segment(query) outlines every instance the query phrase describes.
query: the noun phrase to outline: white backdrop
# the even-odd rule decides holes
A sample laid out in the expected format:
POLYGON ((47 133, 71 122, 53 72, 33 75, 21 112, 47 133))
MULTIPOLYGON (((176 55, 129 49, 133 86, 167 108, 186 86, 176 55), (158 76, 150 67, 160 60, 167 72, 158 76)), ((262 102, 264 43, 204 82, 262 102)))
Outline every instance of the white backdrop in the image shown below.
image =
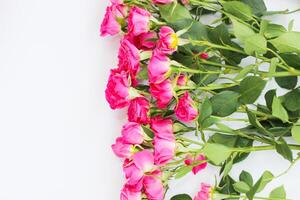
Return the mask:
MULTIPOLYGON (((123 181, 123 175, 121 169, 121 162, 111 152, 110 145, 119 134, 122 125, 126 120, 125 111, 113 111, 109 109, 104 97, 104 91, 110 68, 117 64, 116 58, 119 38, 99 38, 99 25, 109 0, 0 0, 0 200, 117 200, 123 181)), ((270 151, 253 155, 246 161, 235 167, 233 171, 236 176, 242 169, 250 170, 257 178, 265 169, 270 168, 274 174, 278 174, 288 167, 288 163, 270 151)), ((173 188, 168 194, 168 198, 174 192, 187 192, 194 195, 199 187, 200 182, 213 182, 216 171, 210 167, 197 176, 190 175, 179 181, 171 183, 173 188)), ((289 198, 300 199, 300 177, 299 173, 300 165, 297 165, 288 175, 275 181, 267 190, 282 183, 286 186, 289 198)), ((295 9, 300 7, 300 2, 296 0, 268 0, 267 5, 272 10, 281 10, 286 8, 295 9)), ((278 16, 274 19, 287 26, 289 19, 295 19, 295 29, 300 30, 299 15, 294 14, 287 16, 278 16)))

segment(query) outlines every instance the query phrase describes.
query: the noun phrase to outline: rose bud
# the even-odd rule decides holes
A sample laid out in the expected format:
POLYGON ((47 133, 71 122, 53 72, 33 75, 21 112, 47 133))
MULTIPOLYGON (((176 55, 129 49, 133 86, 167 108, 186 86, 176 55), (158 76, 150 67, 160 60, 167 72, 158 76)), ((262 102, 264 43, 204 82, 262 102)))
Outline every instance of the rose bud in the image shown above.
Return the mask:
POLYGON ((162 109, 166 107, 170 102, 173 97, 173 89, 171 81, 168 79, 167 79, 162 82, 157 84, 153 83, 150 83, 150 92, 153 97, 157 100, 157 104, 158 108, 162 109))
POLYGON ((179 40, 177 35, 172 28, 171 28, 167 26, 163 26, 160 28, 159 35, 159 39, 157 47, 158 50, 163 53, 166 54, 170 55, 177 50, 179 40))
POLYGON ((209 57, 210 56, 206 53, 201 53, 200 56, 201 59, 208 59, 209 57))
POLYGON ((183 96, 180 97, 176 106, 175 110, 175 114, 180 121, 186 122, 190 122, 194 120, 198 115, 198 111, 193 100, 190 97, 188 92, 185 92, 183 96))
POLYGON ((132 156, 134 151, 134 146, 130 144, 126 143, 122 137, 118 137, 116 140, 115 145, 114 143, 111 147, 116 156, 120 157, 121 158, 128 158, 132 156))
POLYGON ((138 97, 132 100, 131 99, 128 109, 128 120, 131 122, 136 122, 142 124, 147 124, 149 121, 149 114, 150 104, 148 100, 144 97, 138 97))
POLYGON ((140 35, 140 34, 149 32, 150 26, 150 21, 151 15, 148 11, 138 7, 132 7, 130 10, 129 16, 128 19, 128 32, 134 36, 140 35))
POLYGON ((177 85, 180 86, 186 86, 188 79, 186 75, 182 74, 181 73, 177 80, 177 85))
POLYGON ((194 200, 212 200, 213 198, 213 189, 210 185, 202 183, 201 186, 201 188, 197 195, 194 198, 194 200))
POLYGON ((120 69, 125 71, 129 73, 131 78, 132 84, 132 85, 136 85, 137 84, 136 80, 136 76, 139 70, 140 66, 140 59, 139 50, 131 43, 126 39, 122 39, 118 54, 118 61, 119 59, 118 65, 120 69))
POLYGON ((122 137, 124 142, 131 144, 142 144, 144 140, 144 132, 142 126, 140 124, 133 122, 129 122, 123 126, 122 131, 122 137))
POLYGON ((169 4, 173 2, 175 0, 152 0, 153 3, 158 4, 169 4))
POLYGON ((140 35, 136 36, 134 36, 130 34, 126 35, 125 37, 139 49, 146 51, 149 50, 153 50, 155 48, 156 44, 157 36, 156 32, 152 31, 145 33, 141 33, 140 35))
POLYGON ((170 62, 169 58, 165 55, 155 50, 149 62, 148 68, 148 72, 149 82, 152 83, 159 83, 165 80, 169 75, 171 73, 170 62))
POLYGON ((105 92, 106 99, 108 102, 111 108, 114 109, 122 108, 128 105, 129 103, 129 93, 130 87, 128 73, 119 69, 112 69, 109 78, 105 92))
POLYGON ((207 164, 206 159, 204 155, 199 155, 195 158, 190 157, 192 156, 188 156, 186 160, 184 161, 186 165, 191 165, 195 163, 195 162, 199 162, 203 161, 202 163, 198 164, 199 165, 193 167, 192 170, 193 174, 195 174, 195 175, 200 171, 206 168, 207 164))

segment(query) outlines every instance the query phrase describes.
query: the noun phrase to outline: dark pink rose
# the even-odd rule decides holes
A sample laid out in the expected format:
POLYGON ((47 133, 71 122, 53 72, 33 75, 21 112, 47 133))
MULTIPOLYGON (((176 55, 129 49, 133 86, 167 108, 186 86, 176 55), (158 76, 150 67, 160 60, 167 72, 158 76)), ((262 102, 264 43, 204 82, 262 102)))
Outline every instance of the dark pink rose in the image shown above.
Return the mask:
POLYGON ((187 165, 191 165, 195 163, 196 162, 203 162, 193 167, 192 170, 193 174, 195 174, 195 175, 200 171, 206 168, 207 165, 206 158, 205 156, 200 154, 201 155, 196 156, 195 158, 191 156, 188 156, 185 161, 186 166, 187 165))
POLYGON ((128 32, 134 36, 140 35, 140 34, 149 32, 150 27, 150 23, 151 13, 144 9, 137 7, 132 7, 130 10, 129 16, 128 19, 128 32))
POLYGON ((132 122, 136 122, 142 124, 147 124, 149 121, 149 114, 150 104, 148 100, 144 97, 138 97, 136 98, 131 100, 128 109, 128 120, 132 122))
POLYGON ((159 35, 159 40, 158 42, 157 49, 161 52, 169 55, 176 51, 178 46, 178 42, 179 42, 177 34, 175 33, 173 29, 167 26, 163 26, 160 28, 159 35))
POLYGON ((171 81, 168 79, 167 79, 162 82, 157 84, 155 83, 150 83, 150 92, 153 97, 157 100, 157 106, 162 109, 167 107, 167 106, 170 102, 173 96, 173 89, 171 81))
POLYGON ((148 72, 149 82, 152 83, 159 83, 165 80, 169 75, 171 73, 170 60, 165 54, 163 54, 158 51, 154 51, 148 65, 148 72))
POLYGON ((189 95, 189 93, 185 91, 184 95, 179 98, 177 105, 175 109, 175 113, 177 117, 180 121, 186 122, 190 122, 194 120, 198 116, 198 112, 197 107, 196 107, 194 102, 189 95))

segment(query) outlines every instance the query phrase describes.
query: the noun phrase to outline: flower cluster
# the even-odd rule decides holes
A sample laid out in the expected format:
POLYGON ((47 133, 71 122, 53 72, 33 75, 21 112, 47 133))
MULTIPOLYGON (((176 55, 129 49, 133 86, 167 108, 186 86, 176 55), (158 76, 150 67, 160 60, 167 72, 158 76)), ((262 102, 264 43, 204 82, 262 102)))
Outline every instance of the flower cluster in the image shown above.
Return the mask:
MULTIPOLYGON (((261 182, 269 182, 275 177, 267 170, 255 185, 249 172, 241 172, 239 182, 230 177, 232 165, 245 159, 251 151, 258 151, 274 149, 286 159, 294 163, 291 149, 300 150, 300 146, 287 144, 284 137, 292 134, 294 138, 299 139, 294 132, 299 130, 300 106, 288 97, 299 97, 299 88, 294 85, 291 92, 279 98, 272 90, 266 94, 266 105, 256 104, 257 110, 253 110, 248 104, 254 104, 262 92, 267 82, 266 77, 277 77, 276 81, 284 88, 287 84, 281 78, 300 76, 299 65, 285 59, 291 58, 300 59, 295 53, 281 54, 279 36, 279 31, 272 32, 276 27, 266 21, 258 20, 253 5, 235 1, 223 2, 188 0, 111 0, 111 5, 107 7, 100 29, 101 36, 120 36, 120 44, 118 54, 118 68, 111 69, 105 93, 106 99, 112 109, 127 108, 128 121, 123 127, 120 135, 112 146, 113 153, 121 159, 126 180, 120 194, 120 200, 164 200, 168 187, 168 180, 179 178, 190 172, 195 175, 206 168, 208 163, 220 169, 219 185, 213 186, 203 183, 198 193, 194 195, 194 200, 228 199, 246 198, 253 199, 255 194, 263 189, 256 186, 261 182), (217 20, 222 25, 203 25, 198 19, 205 13, 216 13, 221 12, 223 17, 217 20), (248 123, 246 127, 236 130, 222 123, 227 120, 248 123), (256 63, 241 67, 241 60, 249 56, 256 57, 256 63), (245 112, 249 118, 238 119, 227 117, 236 112, 245 112), (269 72, 261 71, 258 66, 265 63, 271 64, 269 72), (185 133, 195 131, 195 139, 187 138, 185 133), (228 23, 233 23, 233 35, 228 32, 228 23), (255 141, 267 144, 267 146, 254 146, 255 141), (267 42, 273 45, 275 50, 268 49, 267 42), (279 66, 281 70, 274 69, 274 65, 279 66), (241 14, 240 8, 248 12, 241 14), (264 180, 267 175, 268 181, 264 180)), ((179 195, 171 198, 175 200, 183 197, 179 195)), ((186 199, 192 199, 188 194, 186 199)), ((262 6, 262 0, 258 0, 262 6)))

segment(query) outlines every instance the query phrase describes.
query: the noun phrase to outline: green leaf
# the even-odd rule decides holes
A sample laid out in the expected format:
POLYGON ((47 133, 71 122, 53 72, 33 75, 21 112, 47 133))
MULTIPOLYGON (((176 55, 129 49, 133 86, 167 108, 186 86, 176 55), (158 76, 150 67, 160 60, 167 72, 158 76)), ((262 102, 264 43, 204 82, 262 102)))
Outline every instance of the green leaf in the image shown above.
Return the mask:
POLYGON ((259 54, 263 54, 266 53, 267 49, 267 42, 265 38, 259 34, 255 34, 250 36, 244 41, 245 45, 244 49, 245 51, 248 55, 255 55, 255 53, 259 54))
POLYGON ((264 88, 266 84, 266 81, 262 80, 260 77, 252 76, 248 76, 250 77, 246 77, 240 84, 240 91, 241 95, 239 99, 240 102, 244 104, 250 104, 255 102, 260 95, 264 88))
POLYGON ((276 96, 276 91, 274 88, 273 90, 269 90, 265 95, 264 97, 265 97, 266 104, 269 109, 272 110, 272 104, 274 96, 276 96))
POLYGON ((170 4, 163 5, 159 5, 159 10, 162 18, 168 22, 176 22, 177 20, 186 19, 190 19, 192 18, 188 10, 183 6, 176 1, 170 4))
POLYGON ((220 144, 210 143, 206 143, 203 149, 202 150, 203 153, 208 159, 209 160, 216 165, 219 165, 227 159, 231 154, 231 149, 225 146, 220 144))
POLYGON ((250 186, 246 183, 241 181, 236 183, 233 185, 233 186, 237 192, 242 193, 246 193, 250 190, 250 186))
POLYGON ((263 35, 268 39, 276 38, 287 32, 287 31, 284 26, 281 25, 268 23, 262 32, 263 35))
POLYGON ((148 137, 153 138, 154 138, 154 133, 151 129, 146 126, 142 126, 143 130, 146 134, 148 137))
POLYGON ((246 4, 243 3, 239 1, 230 1, 222 3, 224 8, 227 13, 231 14, 236 17, 240 19, 245 21, 249 21, 253 19, 252 15, 252 11, 251 7, 246 4))
POLYGON ((191 171, 193 167, 191 166, 182 166, 182 167, 178 169, 176 175, 175 174, 175 179, 177 179, 181 178, 187 174, 191 171))
POLYGON ((282 104, 286 107, 285 108, 290 111, 295 111, 300 110, 300 88, 296 88, 298 89, 295 89, 287 93, 283 96, 282 97, 282 102, 283 100, 282 104))
POLYGON ((279 50, 280 53, 283 53, 294 52, 298 54, 300 54, 300 32, 286 32, 277 38, 269 41, 275 46, 275 48, 279 50))
POLYGON ((279 186, 281 187, 278 187, 271 191, 271 192, 269 196, 270 199, 278 199, 282 200, 286 199, 286 192, 283 186, 279 186))
POLYGON ((235 19, 234 18, 230 18, 233 24, 233 31, 235 36, 242 42, 243 42, 249 37, 255 34, 255 31, 254 33, 253 29, 242 23, 241 23, 235 19))
POLYGON ((239 177, 239 180, 244 182, 248 184, 248 186, 251 186, 252 188, 253 183, 253 179, 251 175, 251 174, 246 171, 242 171, 239 177))
POLYGON ((265 171, 261 177, 249 191, 250 192, 246 192, 248 193, 246 194, 249 199, 249 200, 253 200, 253 198, 255 195, 257 193, 263 190, 268 183, 272 181, 274 177, 272 173, 268 171, 265 171))
POLYGON ((200 114, 198 119, 200 124, 206 119, 211 116, 212 112, 213 112, 211 103, 208 97, 206 97, 201 105, 200 110, 200 114))
POLYGON ((223 91, 225 92, 221 92, 212 97, 210 100, 212 104, 213 112, 214 115, 224 117, 229 115, 236 111, 239 105, 238 100, 239 94, 235 92, 229 91, 223 91))
MULTIPOLYGON (((278 85, 283 88, 287 89, 291 89, 295 88, 295 87, 297 84, 297 80, 298 80, 297 76, 289 76, 287 77, 275 77, 275 80, 278 85)), ((278 67, 277 69, 276 67, 276 72, 278 72, 287 71, 283 69, 278 67)))
MULTIPOLYGON (((293 139, 300 144, 300 125, 296 125, 296 124, 292 127, 291 131, 293 139)), ((298 123, 300 122, 299 120, 298 123)))
POLYGON ((202 121, 201 126, 202 130, 203 129, 207 128, 218 122, 220 120, 217 118, 212 116, 208 118, 206 118, 206 119, 202 121))
POLYGON ((273 98, 272 109, 272 115, 282 120, 283 123, 284 121, 284 123, 289 121, 289 117, 287 112, 284 107, 283 107, 279 98, 274 96, 273 98))
POLYGON ((237 80, 244 78, 244 77, 256 67, 256 65, 251 65, 244 67, 234 79, 237 80))
POLYGON ((268 131, 264 128, 257 118, 255 114, 248 109, 247 108, 247 113, 250 124, 257 128, 259 131, 260 132, 268 135, 272 137, 274 136, 268 131))
POLYGON ((242 0, 242 2, 243 2, 251 7, 254 14, 258 16, 262 16, 267 10, 266 6, 263 0, 242 0))
POLYGON ((227 176, 231 170, 233 165, 233 158, 230 157, 229 160, 226 161, 225 166, 223 172, 223 176, 227 176))
POLYGON ((291 163, 293 160, 293 155, 291 150, 284 139, 283 138, 279 138, 279 139, 275 145, 276 149, 276 151, 286 159, 290 161, 291 163))
POLYGON ((192 199, 189 195, 185 194, 181 194, 173 196, 170 200, 192 200, 192 199))

